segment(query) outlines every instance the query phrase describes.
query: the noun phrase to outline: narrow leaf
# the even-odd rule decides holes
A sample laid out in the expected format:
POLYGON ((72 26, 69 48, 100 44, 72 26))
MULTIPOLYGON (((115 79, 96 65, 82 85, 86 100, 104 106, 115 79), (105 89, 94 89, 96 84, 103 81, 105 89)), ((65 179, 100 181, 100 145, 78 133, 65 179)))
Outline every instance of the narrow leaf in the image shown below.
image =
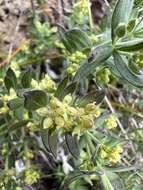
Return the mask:
POLYGON ((123 23, 127 24, 132 10, 134 2, 134 0, 117 0, 117 2, 114 9, 112 17, 112 24, 111 22, 112 30, 112 40, 114 43, 116 35, 115 32, 117 28, 120 23, 123 23))
POLYGON ((59 98, 62 97, 62 94, 67 85, 68 81, 68 77, 65 77, 60 83, 58 86, 58 87, 55 93, 55 96, 59 98))
POLYGON ((52 154, 56 159, 57 157, 57 148, 58 140, 58 136, 59 135, 55 134, 48 133, 48 137, 49 149, 52 154))
POLYGON ((110 171, 116 173, 126 172, 130 171, 134 171, 138 169, 141 169, 143 166, 143 165, 139 164, 141 165, 137 165, 125 167, 126 166, 122 167, 110 168, 105 167, 104 169, 107 171, 110 171))
POLYGON ((13 131, 19 128, 24 126, 29 122, 31 122, 30 118, 29 120, 22 120, 17 122, 9 127, 8 132, 8 133, 13 131))
POLYGON ((66 95, 71 94, 75 91, 77 83, 75 82, 73 82, 67 86, 60 94, 61 95, 57 97, 61 100, 66 96, 66 95))
POLYGON ((143 190, 143 185, 138 185, 136 186, 131 190, 143 190))
POLYGON ((138 51, 143 49, 143 39, 137 39, 133 40, 125 42, 118 43, 115 47, 116 50, 124 51, 128 52, 132 51, 130 52, 134 51, 138 51))
POLYGON ((57 158, 57 149, 58 139, 58 135, 56 134, 52 134, 50 130, 46 129, 47 130, 43 130, 41 134, 42 140, 45 147, 48 152, 52 154, 55 159, 57 158))
POLYGON ((80 154, 79 150, 79 146, 78 141, 76 136, 73 136, 69 134, 65 134, 65 138, 67 147, 72 156, 76 158, 77 160, 79 158, 79 154, 80 154))
POLYGON ((105 96, 105 92, 102 88, 101 90, 97 90, 89 93, 83 97, 82 97, 78 99, 77 99, 76 103, 79 107, 83 107, 87 104, 90 103, 95 102, 96 106, 97 105, 100 103, 101 103, 105 96))
POLYGON ((112 51, 112 46, 108 45, 101 45, 103 46, 99 46, 95 48, 92 55, 91 60, 88 61, 90 62, 87 62, 83 63, 75 75, 73 81, 78 81, 82 80, 88 76, 89 74, 94 73, 96 68, 101 65, 105 63, 103 62, 108 59, 111 55, 112 51))
POLYGON ((77 28, 72 29, 67 31, 63 31, 60 33, 62 41, 68 51, 72 53, 76 51, 81 51, 87 48, 87 49, 91 47, 91 42, 87 34, 81 30, 77 28))
POLYGON ((114 53, 114 58, 115 64, 117 68, 118 71, 122 77, 133 85, 137 87, 143 87, 143 75, 137 75, 130 70, 122 58, 118 53, 114 53))
POLYGON ((24 99, 20 98, 16 98, 11 100, 8 102, 8 107, 12 110, 18 109, 19 108, 23 106, 24 104, 24 99))
POLYGON ((104 175, 101 175, 101 179, 105 190, 114 190, 114 188, 111 183, 106 174, 102 174, 104 175))
POLYGON ((81 178, 83 179, 83 177, 95 175, 93 176, 97 175, 95 176, 101 176, 101 173, 97 172, 99 171, 94 171, 90 172, 86 171, 75 170, 75 171, 70 173, 67 177, 64 183, 64 190, 68 188, 66 187, 69 187, 70 184, 77 180, 81 178))

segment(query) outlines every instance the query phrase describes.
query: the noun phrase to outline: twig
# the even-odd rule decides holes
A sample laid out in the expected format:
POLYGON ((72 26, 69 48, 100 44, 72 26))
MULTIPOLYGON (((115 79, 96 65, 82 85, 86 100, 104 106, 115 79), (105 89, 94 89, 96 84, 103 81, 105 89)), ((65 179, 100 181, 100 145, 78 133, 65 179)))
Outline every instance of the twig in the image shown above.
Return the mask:
POLYGON ((109 7, 111 10, 111 7, 107 0, 104 0, 105 3, 107 7, 109 7))
POLYGON ((91 5, 89 0, 87 0, 88 12, 89 21, 90 29, 92 30, 94 28, 92 16, 91 9, 91 5))
MULTIPOLYGON (((121 130, 123 134, 127 137, 127 134, 126 131, 122 125, 119 119, 117 117, 117 123, 121 130)), ((107 97, 106 95, 105 99, 105 103, 106 102, 109 108, 112 113, 115 113, 115 111, 107 97)), ((127 138, 127 139, 128 139, 129 138, 127 138)))

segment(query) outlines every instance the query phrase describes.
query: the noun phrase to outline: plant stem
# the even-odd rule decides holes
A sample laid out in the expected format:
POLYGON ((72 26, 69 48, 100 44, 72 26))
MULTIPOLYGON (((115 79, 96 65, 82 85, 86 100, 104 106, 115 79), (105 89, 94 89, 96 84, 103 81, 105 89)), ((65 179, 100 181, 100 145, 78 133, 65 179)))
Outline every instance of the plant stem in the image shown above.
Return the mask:
POLYGON ((90 28, 92 30, 94 28, 92 16, 91 9, 91 5, 89 0, 87 0, 88 11, 88 15, 90 28))

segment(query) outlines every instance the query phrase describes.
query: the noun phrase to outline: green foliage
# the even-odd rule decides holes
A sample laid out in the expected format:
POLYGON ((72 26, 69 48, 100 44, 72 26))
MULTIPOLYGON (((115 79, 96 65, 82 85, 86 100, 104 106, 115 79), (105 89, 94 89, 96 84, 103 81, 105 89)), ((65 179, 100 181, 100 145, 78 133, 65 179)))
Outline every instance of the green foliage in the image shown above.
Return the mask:
POLYGON ((64 17, 64 25, 58 24, 54 27, 46 22, 41 23, 35 16, 29 35, 29 43, 10 60, 10 64, 1 69, 0 78, 0 143, 2 163, 2 167, 0 177, 0 187, 3 190, 18 190, 26 188, 36 188, 46 181, 54 181, 50 183, 56 184, 58 189, 81 190, 96 189, 115 190, 113 189, 133 190, 142 189, 142 178, 143 174, 142 163, 143 138, 142 129, 142 107, 143 92, 139 89, 143 87, 143 77, 142 73, 143 65, 143 27, 142 16, 140 8, 142 1, 124 0, 118 0, 107 10, 111 13, 105 19, 104 25, 94 26, 91 14, 90 1, 80 0, 74 6, 69 15, 64 17))

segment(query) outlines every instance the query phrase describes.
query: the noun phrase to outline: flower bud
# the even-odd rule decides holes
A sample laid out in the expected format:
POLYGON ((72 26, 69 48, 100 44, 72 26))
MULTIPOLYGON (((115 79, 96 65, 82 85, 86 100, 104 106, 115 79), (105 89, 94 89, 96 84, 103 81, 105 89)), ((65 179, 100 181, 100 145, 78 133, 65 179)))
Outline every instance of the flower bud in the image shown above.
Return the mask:
POLYGON ((40 108, 37 110, 36 111, 40 116, 44 116, 43 117, 48 115, 49 113, 49 111, 47 107, 42 107, 44 108, 40 108))
POLYGON ((123 37, 126 33, 127 28, 126 27, 125 23, 120 23, 117 28, 116 30, 116 34, 119 38, 123 37))
POLYGON ((133 30, 136 24, 136 19, 131 19, 133 20, 130 20, 127 26, 127 30, 130 32, 133 30))
POLYGON ((63 118, 61 117, 56 117, 55 120, 56 125, 60 127, 64 127, 65 123, 63 118))
POLYGON ((28 184, 29 185, 33 185, 31 184, 37 183, 37 182, 40 177, 39 173, 38 172, 33 170, 34 169, 27 169, 26 171, 25 169, 24 176, 24 183, 28 184))
POLYGON ((86 128, 92 128, 93 127, 93 123, 92 119, 88 116, 84 116, 83 121, 83 127, 86 128))
POLYGON ((110 115, 109 118, 107 118, 105 122, 105 126, 109 129, 113 129, 117 127, 117 123, 116 118, 114 115, 110 115))
POLYGON ((43 125, 43 129, 47 129, 52 127, 53 125, 53 120, 49 117, 45 119, 44 118, 43 125))

